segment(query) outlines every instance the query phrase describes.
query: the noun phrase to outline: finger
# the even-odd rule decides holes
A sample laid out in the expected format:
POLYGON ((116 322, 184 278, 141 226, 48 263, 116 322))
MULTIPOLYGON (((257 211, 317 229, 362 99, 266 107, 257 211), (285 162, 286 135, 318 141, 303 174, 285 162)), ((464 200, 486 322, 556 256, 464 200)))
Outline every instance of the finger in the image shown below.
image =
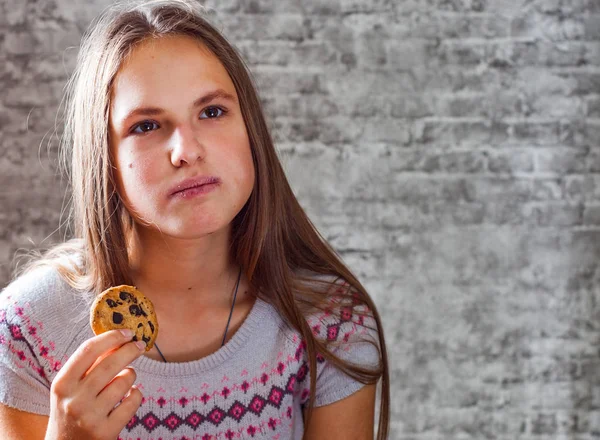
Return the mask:
POLYGON ((129 336, 124 335, 120 330, 112 330, 90 338, 82 344, 81 344, 73 354, 67 361, 64 366, 70 379, 81 381, 84 377, 87 370, 88 371, 100 356, 123 345, 132 339, 133 335, 129 336))
POLYGON ((121 432, 122 430, 133 417, 140 406, 142 401, 142 394, 137 387, 133 386, 120 404, 109 414, 108 419, 109 425, 119 428, 118 432, 121 432))
POLYGON ((107 416, 121 400, 122 401, 135 382, 137 376, 133 368, 127 367, 118 374, 115 377, 100 393, 97 397, 97 403, 101 409, 102 413, 107 416))
POLYGON ((95 398, 115 377, 118 374, 127 366, 133 362, 137 358, 145 351, 145 344, 141 343, 141 349, 136 342, 130 342, 120 347, 112 353, 103 358, 86 376, 81 383, 92 398, 95 398))

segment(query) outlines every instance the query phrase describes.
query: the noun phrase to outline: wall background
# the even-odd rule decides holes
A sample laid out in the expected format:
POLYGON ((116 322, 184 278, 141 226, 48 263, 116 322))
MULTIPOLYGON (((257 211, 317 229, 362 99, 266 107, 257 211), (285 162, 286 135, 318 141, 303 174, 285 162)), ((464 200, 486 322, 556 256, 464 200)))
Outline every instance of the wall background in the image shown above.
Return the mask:
MULTIPOLYGON (((600 86, 600 1, 586 0, 210 0, 214 19, 246 57, 255 75, 277 145, 295 191, 312 219, 369 289, 384 320, 392 371, 392 439, 594 439, 600 437, 600 300, 600 86)), ((63 88, 74 61, 80 36, 90 22, 111 0, 0 0, 0 286, 8 283, 15 251, 56 243, 65 185, 56 174, 57 142, 54 123, 63 88)))

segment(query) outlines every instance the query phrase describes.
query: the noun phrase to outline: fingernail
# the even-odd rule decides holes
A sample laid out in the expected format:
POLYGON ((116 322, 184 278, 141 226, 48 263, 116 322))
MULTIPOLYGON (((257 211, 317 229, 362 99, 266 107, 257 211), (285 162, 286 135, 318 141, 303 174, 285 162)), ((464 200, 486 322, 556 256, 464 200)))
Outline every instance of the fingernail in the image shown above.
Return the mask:
POLYGON ((120 331, 126 339, 127 337, 128 339, 133 337, 133 331, 130 329, 121 329, 120 331))
POLYGON ((141 350, 139 351, 144 351, 146 347, 146 346, 145 342, 141 341, 137 341, 135 342, 136 346, 141 350))

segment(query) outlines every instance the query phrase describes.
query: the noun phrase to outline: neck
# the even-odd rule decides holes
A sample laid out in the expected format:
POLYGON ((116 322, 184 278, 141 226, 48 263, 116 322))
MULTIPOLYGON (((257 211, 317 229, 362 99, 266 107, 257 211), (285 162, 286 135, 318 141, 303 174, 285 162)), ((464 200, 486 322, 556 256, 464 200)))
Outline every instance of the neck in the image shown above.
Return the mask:
POLYGON ((230 308, 232 299, 232 292, 235 286, 240 268, 231 258, 229 250, 230 228, 226 231, 219 232, 197 239, 180 239, 140 230, 133 237, 130 255, 130 265, 132 277, 135 284, 143 293, 147 295, 158 308, 168 303, 170 308, 179 304, 184 304, 192 309, 196 305, 214 308, 230 308))

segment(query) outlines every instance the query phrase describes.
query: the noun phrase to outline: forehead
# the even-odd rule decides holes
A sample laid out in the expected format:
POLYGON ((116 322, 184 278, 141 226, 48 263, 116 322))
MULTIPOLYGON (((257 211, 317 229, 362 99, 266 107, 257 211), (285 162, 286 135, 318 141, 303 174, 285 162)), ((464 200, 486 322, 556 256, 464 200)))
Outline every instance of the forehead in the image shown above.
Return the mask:
POLYGON ((217 88, 222 88, 236 96, 235 88, 226 70, 218 58, 197 40, 186 36, 170 36, 143 41, 137 45, 123 63, 115 76, 111 89, 111 108, 117 111, 115 118, 128 109, 144 105, 153 105, 160 106, 175 102, 176 98, 192 101, 203 92, 217 88))
POLYGON ((136 44, 128 54, 124 60, 119 70, 119 73, 141 64, 169 62, 182 57, 186 58, 191 57, 196 58, 200 58, 205 62, 211 62, 220 63, 217 57, 200 41, 189 36, 181 35, 169 35, 155 38, 151 37, 136 44))

